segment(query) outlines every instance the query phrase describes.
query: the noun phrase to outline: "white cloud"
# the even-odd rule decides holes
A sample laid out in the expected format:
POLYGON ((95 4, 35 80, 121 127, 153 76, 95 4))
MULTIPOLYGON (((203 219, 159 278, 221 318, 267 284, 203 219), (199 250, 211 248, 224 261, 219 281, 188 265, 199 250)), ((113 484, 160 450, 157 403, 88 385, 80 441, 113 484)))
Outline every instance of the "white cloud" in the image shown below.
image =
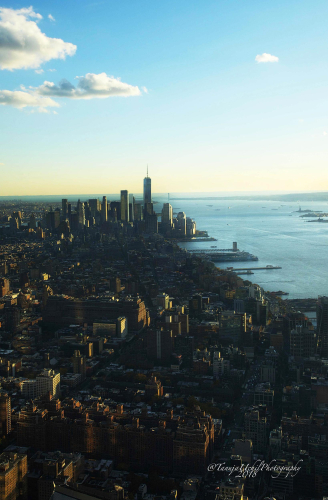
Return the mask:
POLYGON ((47 71, 52 72, 56 72, 56 69, 50 69, 47 71))
POLYGON ((0 69, 12 70, 16 69, 39 68, 42 63, 54 59, 65 59, 65 57, 74 55, 77 47, 71 43, 67 43, 60 39, 47 37, 40 29, 37 23, 43 17, 39 14, 34 12, 32 7, 17 10, 6 8, 0 8, 0 69))
POLYGON ((39 70, 35 70, 35 73, 39 74, 43 74, 44 72, 44 70, 42 69, 37 69, 39 70))
POLYGON ((0 90, 0 105, 11 106, 20 109, 27 108, 25 107, 37 108, 38 112, 46 112, 46 108, 51 107, 59 107, 59 104, 49 97, 44 97, 37 95, 24 91, 16 91, 0 90))
POLYGON ((72 85, 68 80, 61 80, 58 85, 52 82, 45 81, 41 86, 27 88, 23 85, 20 85, 20 90, 16 91, 0 90, 0 105, 6 105, 15 107, 21 109, 26 107, 37 108, 39 112, 47 112, 47 108, 52 107, 60 107, 59 103, 52 98, 84 99, 103 98, 107 98, 113 96, 124 96, 124 97, 141 95, 141 91, 137 86, 133 86, 123 82, 119 79, 109 76, 104 73, 98 75, 89 73, 87 75, 79 77, 77 86, 72 85))
POLYGON ((47 108, 43 107, 39 107, 38 110, 39 113, 49 113, 49 110, 47 108))
POLYGON ((76 77, 79 80, 77 86, 75 86, 65 79, 61 80, 58 85, 57 85, 52 82, 45 81, 42 86, 33 89, 38 95, 61 98, 80 99, 105 98, 113 96, 136 96, 141 94, 140 90, 137 86, 133 86, 123 82, 120 79, 109 76, 105 73, 95 74, 89 73, 84 76, 76 77))
POLYGON ((141 87, 144 93, 148 94, 148 89, 147 88, 143 86, 144 87, 141 87))
POLYGON ((264 54, 258 55, 256 56, 255 60, 259 63, 274 62, 278 62, 279 60, 279 58, 273 55, 266 53, 262 53, 264 54))
POLYGON ((304 119, 299 119, 299 123, 304 123, 304 119))
POLYGON ((48 19, 54 22, 55 22, 55 18, 50 14, 48 15, 48 19))
POLYGON ((327 136, 328 134, 325 130, 323 133, 323 136, 327 136))

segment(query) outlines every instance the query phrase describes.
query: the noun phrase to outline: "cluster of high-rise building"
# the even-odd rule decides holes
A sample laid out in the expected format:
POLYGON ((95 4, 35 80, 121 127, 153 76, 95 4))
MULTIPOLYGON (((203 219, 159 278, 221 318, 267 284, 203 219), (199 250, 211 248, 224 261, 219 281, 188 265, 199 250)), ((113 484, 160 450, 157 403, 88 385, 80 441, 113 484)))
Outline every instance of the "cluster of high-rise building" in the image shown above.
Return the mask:
MULTIPOLYGON (((138 233, 161 233, 167 236, 184 237, 193 237, 196 233, 196 224, 194 220, 186 216, 184 212, 179 212, 175 217, 170 203, 164 203, 161 212, 156 213, 156 206, 152 200, 151 179, 148 175, 148 168, 147 175, 144 179, 143 188, 143 200, 138 200, 127 190, 121 190, 119 201, 108 201, 107 196, 103 196, 101 200, 97 198, 77 202, 75 206, 67 199, 62 199, 61 209, 50 207, 43 220, 38 222, 38 226, 42 229, 47 229, 54 232, 67 234, 71 231, 75 232, 79 229, 116 223, 122 223, 128 225, 138 233)), ((37 230, 35 215, 31 214, 29 222, 29 229, 37 230)), ((18 212, 14 218, 16 227, 21 227, 21 216, 18 212)))
POLYGON ((25 229, 40 239, 45 239, 47 230, 56 234, 68 236, 71 232, 75 233, 82 229, 98 227, 104 229, 115 229, 115 224, 119 223, 124 225, 135 234, 151 234, 159 232, 169 237, 193 237, 196 233, 196 222, 183 212, 173 214, 173 209, 170 203, 164 203, 161 210, 157 211, 158 203, 153 201, 151 179, 148 175, 147 167, 147 175, 144 179, 143 186, 143 196, 139 199, 127 190, 121 190, 118 200, 108 200, 106 195, 100 198, 91 198, 86 201, 79 200, 73 203, 66 198, 62 198, 61 207, 55 207, 52 203, 41 213, 31 211, 27 219, 25 212, 16 209, 7 220, 7 224, 1 228, 11 235, 25 229))

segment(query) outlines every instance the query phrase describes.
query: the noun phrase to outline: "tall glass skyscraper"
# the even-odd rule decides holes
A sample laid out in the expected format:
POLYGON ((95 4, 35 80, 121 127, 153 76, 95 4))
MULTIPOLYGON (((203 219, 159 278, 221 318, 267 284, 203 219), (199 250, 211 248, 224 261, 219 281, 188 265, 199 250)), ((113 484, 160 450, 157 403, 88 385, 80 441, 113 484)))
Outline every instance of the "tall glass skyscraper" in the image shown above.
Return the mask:
POLYGON ((126 190, 121 190, 121 221, 124 221, 129 222, 129 198, 128 191, 126 190))
POLYGON ((162 216, 161 220, 163 224, 168 224, 171 228, 173 224, 173 211, 172 206, 168 203, 164 203, 163 206, 162 212, 162 216))
POLYGON ((108 215, 107 206, 107 197, 105 196, 103 196, 103 200, 101 206, 101 210, 102 222, 106 222, 107 220, 108 215))
POLYGON ((143 197, 144 207, 147 203, 151 203, 151 180, 148 176, 148 166, 147 168, 147 177, 144 178, 143 197))

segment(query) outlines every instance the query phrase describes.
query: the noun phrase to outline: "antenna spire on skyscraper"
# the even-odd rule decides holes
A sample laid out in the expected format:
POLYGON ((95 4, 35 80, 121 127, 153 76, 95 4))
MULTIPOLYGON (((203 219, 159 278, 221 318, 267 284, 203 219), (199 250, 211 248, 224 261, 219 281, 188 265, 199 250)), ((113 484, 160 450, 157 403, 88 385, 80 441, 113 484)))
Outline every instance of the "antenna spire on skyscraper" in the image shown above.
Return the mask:
POLYGON ((147 179, 148 177, 148 163, 147 165, 147 179))

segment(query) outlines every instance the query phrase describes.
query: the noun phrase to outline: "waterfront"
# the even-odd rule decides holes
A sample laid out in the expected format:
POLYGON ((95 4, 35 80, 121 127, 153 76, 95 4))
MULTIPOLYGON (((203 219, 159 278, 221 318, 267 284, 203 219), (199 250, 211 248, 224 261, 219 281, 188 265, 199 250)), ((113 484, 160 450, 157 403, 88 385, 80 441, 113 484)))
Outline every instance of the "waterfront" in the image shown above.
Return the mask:
MULTIPOLYGON (((328 226, 320 224, 307 224, 308 219, 299 217, 298 211, 300 204, 296 202, 231 200, 195 200, 191 199, 171 200, 174 212, 184 211, 186 215, 195 219, 198 229, 208 231, 209 236, 219 240, 215 244, 219 248, 225 248, 232 247, 232 242, 237 241, 239 249, 258 256, 258 267, 264 267, 268 265, 279 266, 283 269, 256 272, 250 277, 251 281, 258 284, 268 291, 282 290, 290 294, 285 298, 315 298, 319 295, 328 295, 328 270, 327 261, 328 239, 328 226)), ((305 202, 303 209, 327 211, 327 202, 305 202)), ((210 242, 195 243, 178 243, 186 249, 203 249, 210 248, 214 244, 210 242)), ((224 269, 230 264, 223 262, 216 265, 224 269)), ((161 203, 167 201, 167 197, 156 196, 161 203)), ((245 267, 251 267, 251 263, 245 263, 245 267)))
MULTIPOLYGON (((210 199, 203 195, 203 199, 194 199, 192 195, 185 193, 170 200, 175 215, 183 210, 187 217, 192 217, 196 222, 198 231, 207 231, 209 237, 206 242, 203 237, 198 242, 179 242, 180 246, 189 250, 226 249, 231 248, 234 241, 238 243, 239 250, 248 252, 259 258, 255 265, 262 270, 253 270, 249 277, 245 276, 245 270, 255 267, 251 262, 216 262, 216 266, 226 269, 230 267, 243 268, 243 278, 258 284, 268 291, 274 292, 278 290, 288 293, 283 299, 312 298, 328 294, 328 270, 327 261, 328 239, 328 226, 324 224, 307 224, 311 218, 301 217, 308 210, 327 212, 328 203, 323 201, 298 203, 300 202, 281 201, 232 199, 210 199), (264 270, 265 266, 273 266, 279 268, 264 270), (300 204, 303 212, 298 212, 300 204)), ((161 214, 162 204, 168 202, 168 196, 163 194, 153 195, 157 214, 161 214)), ((51 197, 40 197, 35 201, 46 206, 50 204, 59 205, 62 195, 51 197)), ((94 198, 98 195, 73 195, 72 199, 94 198)), ((107 195, 107 200, 119 200, 119 195, 107 195)), ((137 199, 142 197, 137 195, 137 199)), ((195 196, 200 197, 199 193, 195 196)))

